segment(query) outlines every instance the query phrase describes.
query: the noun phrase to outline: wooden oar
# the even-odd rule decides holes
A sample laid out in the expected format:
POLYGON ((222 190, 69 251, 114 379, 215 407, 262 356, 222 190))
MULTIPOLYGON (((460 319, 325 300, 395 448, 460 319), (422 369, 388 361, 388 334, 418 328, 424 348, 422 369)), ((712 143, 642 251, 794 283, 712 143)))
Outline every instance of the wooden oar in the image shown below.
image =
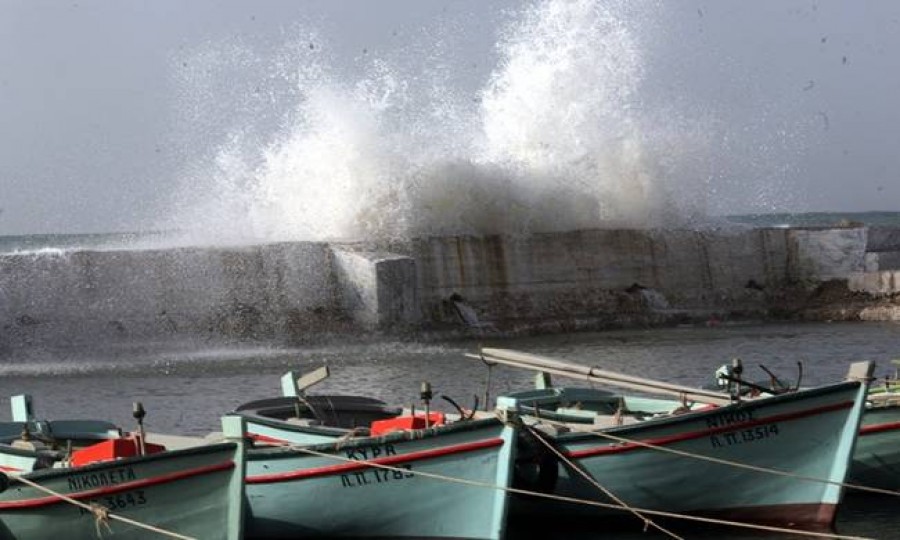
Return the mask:
POLYGON ((467 356, 521 368, 605 384, 618 387, 652 393, 668 394, 703 403, 726 405, 732 402, 731 396, 724 393, 694 388, 603 370, 596 368, 562 361, 542 356, 505 349, 484 348, 481 355, 467 354, 467 356))

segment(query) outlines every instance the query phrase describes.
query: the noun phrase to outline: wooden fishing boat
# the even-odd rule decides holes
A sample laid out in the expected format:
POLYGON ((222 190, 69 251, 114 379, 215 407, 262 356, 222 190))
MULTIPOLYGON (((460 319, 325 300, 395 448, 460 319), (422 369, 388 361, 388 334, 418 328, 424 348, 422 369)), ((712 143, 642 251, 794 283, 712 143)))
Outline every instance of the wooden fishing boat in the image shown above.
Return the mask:
MULTIPOLYGON (((895 384, 885 384, 869 390, 848 476, 847 483, 856 486, 896 491, 900 489, 900 388, 895 384)), ((559 396, 558 402, 576 405, 572 407, 559 406, 555 409, 542 411, 543 418, 559 420, 571 423, 593 423, 604 414, 611 415, 620 410, 625 413, 625 420, 632 418, 645 419, 661 414, 665 415, 684 407, 684 403, 676 400, 643 396, 627 395, 593 389, 566 388, 567 396, 559 396)), ((768 388, 772 395, 796 391, 798 387, 773 385, 768 388)), ((691 408, 703 408, 705 404, 693 402, 691 408)), ((551 402, 558 400, 552 397, 547 400, 551 402)), ((761 388, 760 383, 753 386, 761 388)))
MULTIPOLYGON (((287 442, 295 444, 310 444, 323 443, 354 435, 367 435, 373 422, 392 419, 403 415, 403 408, 390 406, 381 400, 359 396, 335 395, 306 395, 301 392, 286 392, 284 396, 253 401, 241 405, 234 411, 246 419, 249 438, 261 442, 287 442)), ((295 380, 293 372, 289 372, 283 379, 295 380)))
POLYGON ((45 420, 37 419, 33 411, 32 398, 27 393, 10 397, 11 413, 11 422, 0 422, 0 443, 8 444, 23 437, 30 437, 36 440, 48 440, 65 441, 73 447, 80 447, 112 438, 118 438, 122 436, 120 427, 108 421, 89 419, 59 420, 45 420))
MULTIPOLYGON (((630 388, 679 393, 685 406, 689 400, 707 402, 706 407, 683 407, 675 414, 625 414, 640 408, 610 393, 581 389, 542 389, 510 394, 519 404, 519 412, 530 417, 531 452, 520 449, 522 459, 529 457, 541 470, 528 476, 520 475, 520 485, 556 495, 616 504, 593 484, 598 483, 630 507, 789 527, 819 528, 832 526, 852 454, 865 401, 871 363, 854 365, 850 373, 855 380, 796 392, 732 402, 730 396, 653 381, 643 382, 637 378, 508 350, 485 349, 480 357, 488 361, 630 388), (560 452, 565 459, 554 458, 541 448, 545 442, 560 452), (702 458, 729 461, 757 469, 742 468, 702 458), (577 423, 556 422, 561 419, 580 418, 577 423), (780 471, 786 474, 770 474, 762 469, 780 471)), ((623 512, 517 496, 513 510, 531 515, 573 515, 606 520, 623 512)))
MULTIPOLYGON (((898 382, 900 375, 896 369, 893 376, 886 376, 883 384, 869 388, 867 399, 848 477, 847 482, 858 486, 895 491, 900 490, 900 386, 898 382)), ((770 376, 769 384, 756 384, 752 386, 759 391, 775 394, 796 391, 799 387, 799 380, 792 384, 786 384, 767 369, 763 368, 770 376)), ((716 373, 727 372, 729 366, 722 366, 716 373)), ((900 360, 893 360, 893 364, 900 367, 900 360)))
POLYGON ((849 476, 849 482, 866 486, 890 490, 900 490, 900 393, 893 389, 881 389, 869 393, 849 476))
MULTIPOLYGON (((59 538, 92 540, 107 535, 131 539, 160 538, 160 530, 180 538, 239 540, 243 537, 244 501, 243 492, 244 460, 243 425, 239 418, 225 418, 223 422, 224 434, 229 440, 176 450, 168 450, 143 440, 143 434, 108 435, 104 441, 90 445, 72 446, 73 442, 89 435, 91 431, 71 431, 77 438, 69 440, 55 438, 50 445, 47 430, 40 439, 28 437, 0 445, 0 460, 5 470, 0 483, 5 488, 0 494, 0 538, 20 540, 59 538)), ((103 422, 81 421, 81 427, 99 427, 103 422)))
POLYGON ((375 400, 353 397, 304 397, 301 402, 296 396, 253 402, 232 413, 246 420, 248 435, 259 445, 270 444, 269 448, 258 447, 248 450, 245 486, 249 510, 247 528, 250 537, 295 539, 305 536, 488 539, 501 539, 505 533, 508 488, 515 454, 515 430, 492 414, 482 418, 458 417, 452 423, 444 413, 430 411, 406 415, 375 400), (330 414, 323 411, 328 402, 332 408, 330 414), (292 409, 300 415, 288 418, 292 409), (302 410, 293 406, 302 402, 302 410), (309 415, 310 406, 317 414, 309 415))

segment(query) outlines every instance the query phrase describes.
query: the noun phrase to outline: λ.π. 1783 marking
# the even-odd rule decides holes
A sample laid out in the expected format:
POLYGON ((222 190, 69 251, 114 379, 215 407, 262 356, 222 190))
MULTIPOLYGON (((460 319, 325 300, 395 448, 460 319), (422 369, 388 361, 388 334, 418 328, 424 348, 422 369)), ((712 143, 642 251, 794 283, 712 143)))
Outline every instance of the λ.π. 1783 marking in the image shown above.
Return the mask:
MULTIPOLYGON (((374 467, 369 469, 341 475, 341 486, 345 488, 350 487, 357 487, 380 484, 397 481, 413 477, 413 473, 391 469, 374 467)), ((361 461, 374 460, 380 457, 393 456, 397 454, 395 447, 390 444, 346 449, 345 454, 349 459, 361 461)), ((408 464, 392 465, 392 467, 411 471, 412 467, 409 463, 408 464)))
MULTIPOLYGON (((403 472, 393 469, 384 469, 377 468, 369 470, 361 471, 350 474, 341 475, 341 487, 356 487, 393 482, 413 477, 415 475, 411 472, 403 472)), ((413 470, 410 464, 403 464, 396 467, 409 471, 413 470)))

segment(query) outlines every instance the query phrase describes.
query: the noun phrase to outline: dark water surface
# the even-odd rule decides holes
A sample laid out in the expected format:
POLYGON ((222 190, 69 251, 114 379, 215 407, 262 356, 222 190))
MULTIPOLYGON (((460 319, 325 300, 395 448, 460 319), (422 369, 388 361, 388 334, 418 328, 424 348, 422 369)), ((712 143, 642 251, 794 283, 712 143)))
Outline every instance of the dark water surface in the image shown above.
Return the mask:
MULTIPOLYGON (((900 324, 861 323, 699 327, 584 333, 499 340, 457 341, 423 343, 394 341, 339 343, 306 347, 166 341, 45 348, 35 345, 25 350, 4 351, 0 359, 0 419, 9 418, 9 396, 19 393, 33 394, 38 416, 50 418, 102 417, 131 428, 131 402, 140 400, 149 412, 145 424, 152 431, 202 435, 217 429, 219 416, 248 400, 278 395, 280 375, 288 369, 305 371, 326 363, 332 368, 332 377, 315 388, 316 393, 362 393, 394 403, 416 403, 421 380, 431 381, 436 394, 446 394, 466 406, 484 394, 488 370, 481 362, 464 358, 463 353, 476 351, 479 344, 521 349, 586 363, 622 372, 693 385, 711 384, 715 368, 737 356, 743 360, 748 377, 765 378, 760 363, 786 379, 795 379, 798 359, 804 363, 804 384, 813 385, 841 380, 851 360, 875 360, 879 377, 893 372, 892 359, 900 358, 900 324)), ((839 514, 839 533, 881 538, 900 538, 900 497, 850 496, 839 514)), ((490 395, 531 387, 533 374, 497 366, 492 370, 490 395)), ((675 527, 684 538, 782 538, 778 536, 722 530, 687 529, 675 527)), ((560 536, 552 525, 539 535, 543 538, 611 538, 610 534, 591 527, 560 536)), ((634 533, 614 533, 613 538, 664 538, 658 533, 641 533, 637 526, 634 533)), ((514 538, 528 538, 538 529, 514 530, 514 538)))

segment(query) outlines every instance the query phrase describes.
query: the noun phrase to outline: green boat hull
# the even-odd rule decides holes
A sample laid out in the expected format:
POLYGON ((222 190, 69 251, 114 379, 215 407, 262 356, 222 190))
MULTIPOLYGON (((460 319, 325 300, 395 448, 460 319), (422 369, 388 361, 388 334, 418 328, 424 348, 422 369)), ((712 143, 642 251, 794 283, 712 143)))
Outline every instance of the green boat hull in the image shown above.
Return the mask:
MULTIPOLYGON (((242 486, 243 458, 240 444, 227 442, 193 448, 88 465, 82 467, 42 469, 25 474, 25 478, 55 492, 85 503, 107 508, 111 513, 142 523, 199 539, 222 540, 240 540, 243 515, 242 486)), ((127 538, 131 540, 164 538, 160 534, 109 518, 100 523, 92 513, 12 478, 9 487, 0 494, 0 540, 45 540, 49 538, 63 538, 67 540, 95 540, 99 537, 127 538)))
MULTIPOLYGON (((573 463, 631 507, 703 515, 733 520, 783 526, 816 528, 831 526, 843 491, 838 485, 802 480, 801 476, 843 483, 851 460, 865 395, 864 384, 850 382, 717 408, 598 430, 629 440, 637 440, 682 452, 788 472, 793 477, 779 476, 700 460, 635 445, 606 440, 594 434, 570 432, 548 437, 573 463)), ((621 511, 563 503, 552 503, 531 497, 516 497, 512 511, 517 515, 573 515, 608 523, 609 518, 626 515, 621 511)), ((558 462, 554 481, 538 487, 552 494, 609 503, 613 502, 568 466, 558 462)))
MULTIPOLYGON (((468 421, 426 429, 391 433, 380 437, 353 438, 305 447, 326 456, 312 455, 297 447, 256 448, 248 451, 246 486, 248 506, 248 536, 253 538, 356 537, 501 539, 505 531, 507 495, 501 488, 509 486, 515 450, 513 429, 493 418, 468 421), (359 462, 370 461, 396 468, 390 470, 371 467, 359 462), (416 473, 431 474, 460 480, 465 483, 430 478, 416 473)), ((282 440, 302 439, 304 431, 285 424, 283 433, 269 431, 270 437, 282 440)))
POLYGON ((900 403, 892 403, 885 406, 868 408, 865 412, 857 443, 850 474, 849 482, 856 484, 888 490, 900 490, 900 403))
MULTIPOLYGON (((850 484, 895 491, 900 490, 900 394, 893 392, 886 392, 884 388, 876 388, 869 391, 867 405, 863 415, 847 480, 850 484)), ((674 409, 680 404, 674 401, 649 398, 636 398, 629 396, 629 409, 641 410, 674 409)))

